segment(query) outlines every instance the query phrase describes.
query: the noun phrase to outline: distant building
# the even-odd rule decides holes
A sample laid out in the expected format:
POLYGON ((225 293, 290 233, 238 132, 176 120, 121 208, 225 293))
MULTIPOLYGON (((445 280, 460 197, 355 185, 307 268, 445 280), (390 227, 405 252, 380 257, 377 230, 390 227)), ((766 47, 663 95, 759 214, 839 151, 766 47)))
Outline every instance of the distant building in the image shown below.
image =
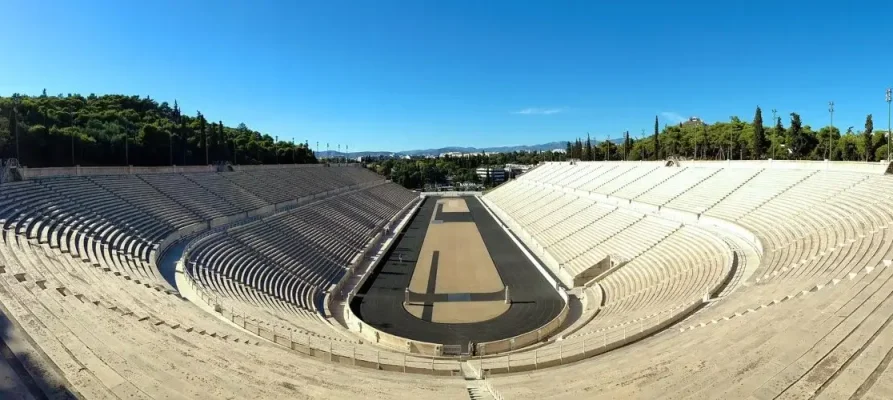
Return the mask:
POLYGON ((508 179, 513 179, 525 173, 529 170, 534 167, 534 165, 520 164, 514 164, 510 163, 506 164, 504 169, 508 175, 507 174, 508 179))
POLYGON ((699 117, 695 116, 691 117, 690 117, 688 121, 683 122, 681 125, 686 126, 692 125, 699 126, 704 124, 704 123, 699 117))
POLYGON ((488 175, 490 179, 494 184, 503 183, 506 179, 506 172, 504 168, 492 167, 481 167, 476 169, 476 173, 482 182, 486 181, 488 175))

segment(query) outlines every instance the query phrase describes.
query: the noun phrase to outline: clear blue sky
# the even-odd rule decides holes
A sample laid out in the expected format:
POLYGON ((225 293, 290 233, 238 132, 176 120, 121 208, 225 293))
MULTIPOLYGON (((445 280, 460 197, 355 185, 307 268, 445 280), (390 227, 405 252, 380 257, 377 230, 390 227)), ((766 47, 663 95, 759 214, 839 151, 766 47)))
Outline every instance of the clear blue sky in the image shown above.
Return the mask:
POLYGON ((877 128, 886 128, 884 88, 893 86, 893 1, 842 2, 798 1, 597 2, 455 1, 424 0, 235 2, 223 1, 12 1, 2 5, 3 60, 0 64, 0 94, 14 93, 115 93, 148 95, 162 102, 177 99, 187 112, 201 111, 211 119, 234 125, 243 122, 258 130, 287 139, 349 144, 351 150, 404 150, 452 145, 481 146, 541 143, 586 135, 618 137, 623 130, 652 132, 654 114, 665 115, 661 121, 697 115, 709 122, 735 115, 750 121, 756 105, 762 105, 767 122, 774 107, 785 115, 796 110, 814 128, 828 123, 827 101, 836 101, 835 126, 862 128, 866 114, 874 113, 877 128))

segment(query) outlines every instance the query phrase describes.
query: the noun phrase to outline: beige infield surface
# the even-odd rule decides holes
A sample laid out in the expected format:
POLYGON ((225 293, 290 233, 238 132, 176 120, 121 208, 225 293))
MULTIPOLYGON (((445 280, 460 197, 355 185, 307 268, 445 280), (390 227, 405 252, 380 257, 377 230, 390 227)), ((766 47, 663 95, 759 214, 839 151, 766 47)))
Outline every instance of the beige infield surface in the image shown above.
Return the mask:
POLYGON ((442 211, 447 213, 458 212, 469 212, 465 199, 459 198, 448 198, 437 201, 439 204, 443 204, 442 211))
MULTIPOLYGON (((504 290, 504 286, 477 227, 474 222, 455 222, 430 223, 411 280, 409 288, 413 293, 427 293, 429 279, 434 251, 438 252, 437 272, 434 293, 490 293, 504 290)), ((486 301, 482 302, 433 302, 431 322, 452 323, 465 323, 478 322, 495 318, 508 310, 509 305, 502 301, 486 301)), ((443 212, 469 212, 465 198, 438 199, 438 204, 443 204, 443 212)), ((421 318, 425 306, 412 304, 404 307, 415 316, 421 318)))

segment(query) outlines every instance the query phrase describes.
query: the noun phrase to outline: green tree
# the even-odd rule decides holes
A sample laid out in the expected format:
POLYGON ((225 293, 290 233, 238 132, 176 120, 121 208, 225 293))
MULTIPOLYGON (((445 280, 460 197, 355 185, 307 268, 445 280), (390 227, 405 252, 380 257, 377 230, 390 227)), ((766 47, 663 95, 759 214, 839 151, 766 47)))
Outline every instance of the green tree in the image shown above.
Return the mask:
MULTIPOLYGON (((199 118, 183 115, 177 100, 172 107, 165 102, 159 103, 148 97, 116 95, 90 96, 85 97, 75 94, 64 96, 21 96, 0 98, 0 158, 15 157, 15 129, 19 131, 21 152, 20 162, 29 167, 68 166, 71 162, 71 146, 74 138, 77 163, 84 166, 123 165, 125 161, 124 138, 129 138, 129 160, 133 165, 168 165, 175 161, 179 165, 199 164, 204 162, 202 151, 207 147, 215 158, 221 155, 216 149, 222 141, 221 133, 236 136, 235 131, 220 124, 212 124, 215 129, 210 132, 205 128, 203 138, 199 118)), ((245 153, 250 141, 260 141, 263 135, 245 127, 245 137, 235 144, 245 153)), ((305 146, 295 148, 295 162, 316 162, 312 153, 305 146)))
POLYGON ((205 158, 204 156, 205 165, 209 164, 208 156, 207 137, 207 122, 205 118, 199 110, 197 113, 197 123, 200 135, 201 141, 201 147, 204 152, 205 158))
POLYGON ((623 148, 624 154, 624 159, 628 159, 629 157, 629 153, 631 149, 631 145, 629 133, 630 132, 626 131, 624 133, 624 144, 623 148))
POLYGON ((834 151, 840 161, 857 161, 864 157, 864 152, 860 152, 862 146, 859 142, 859 137, 853 130, 852 126, 847 129, 846 133, 837 140, 836 140, 833 151, 834 151))
POLYGON ((753 124, 753 132, 751 144, 751 151, 754 159, 761 159, 765 153, 766 143, 761 110, 759 106, 756 109, 753 124))
POLYGON ((703 158, 706 159, 707 157, 707 152, 708 148, 710 145, 710 140, 708 132, 708 128, 707 125, 702 123, 701 125, 702 131, 702 142, 701 142, 703 147, 702 152, 703 158))
POLYGON ((864 153, 863 155, 864 161, 872 161, 874 156, 875 150, 873 146, 873 123, 872 114, 868 114, 866 118, 865 125, 865 129, 862 134, 863 138, 864 153))
POLYGON ((658 160, 662 158, 661 152, 661 148, 659 134, 659 121, 658 116, 655 116, 654 131, 653 142, 654 140, 654 150, 655 160, 658 160))
POLYGON ((593 157, 593 151, 591 139, 590 135, 587 131, 587 137, 584 150, 585 152, 585 156, 583 159, 587 161, 591 161, 594 160, 593 157))
POLYGON ((616 146, 609 140, 604 140, 600 143, 601 151, 602 155, 604 156, 604 160, 614 160, 616 154, 615 150, 616 146))
POLYGON ((791 113, 791 125, 787 132, 788 136, 787 140, 789 152, 793 158, 798 158, 808 153, 808 139, 804 132, 799 114, 795 113, 791 113))

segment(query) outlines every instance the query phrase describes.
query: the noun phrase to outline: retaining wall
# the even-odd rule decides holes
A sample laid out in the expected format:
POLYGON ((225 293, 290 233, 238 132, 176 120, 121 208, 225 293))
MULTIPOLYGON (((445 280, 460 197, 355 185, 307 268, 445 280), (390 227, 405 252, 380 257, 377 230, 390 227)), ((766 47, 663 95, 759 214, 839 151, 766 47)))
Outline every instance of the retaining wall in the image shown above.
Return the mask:
MULTIPOLYGON (((52 177, 71 176, 116 175, 145 174, 188 173, 202 173, 217 172, 217 167, 212 165, 178 166, 106 166, 84 167, 80 166, 35 168, 21 167, 20 169, 23 179, 36 179, 52 177)), ((271 165, 235 165, 231 166, 234 171, 257 171, 302 168, 327 167, 327 164, 275 164, 271 165)), ((332 167, 360 167, 360 164, 328 164, 332 167)))

